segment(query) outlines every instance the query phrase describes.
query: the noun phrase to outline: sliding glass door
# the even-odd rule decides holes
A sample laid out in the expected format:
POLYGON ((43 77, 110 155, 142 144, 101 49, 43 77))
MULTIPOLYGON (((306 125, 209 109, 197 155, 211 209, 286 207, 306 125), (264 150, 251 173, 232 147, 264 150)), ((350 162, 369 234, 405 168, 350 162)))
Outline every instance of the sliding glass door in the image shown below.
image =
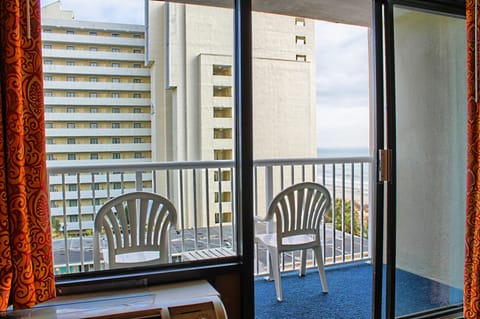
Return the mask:
POLYGON ((387 21, 386 34, 387 51, 393 47, 392 64, 387 63, 387 147, 392 150, 392 176, 387 198, 387 318, 399 317, 415 313, 451 307, 462 302, 464 246, 466 155, 466 66, 465 19, 436 12, 391 5, 387 9, 387 21))

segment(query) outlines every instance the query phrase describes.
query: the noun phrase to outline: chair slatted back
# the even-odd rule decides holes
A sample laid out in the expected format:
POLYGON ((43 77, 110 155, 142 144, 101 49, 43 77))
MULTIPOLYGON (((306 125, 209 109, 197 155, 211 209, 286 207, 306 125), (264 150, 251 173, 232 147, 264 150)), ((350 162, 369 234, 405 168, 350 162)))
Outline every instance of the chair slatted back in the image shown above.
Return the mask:
MULTIPOLYGON (((156 251, 160 252, 159 262, 168 262, 169 240, 168 234, 171 226, 176 225, 177 215, 175 207, 169 200, 162 196, 157 194, 146 192, 133 192, 121 195, 106 202, 99 210, 95 219, 94 242, 98 252, 99 246, 98 242, 100 234, 104 232, 107 241, 109 256, 108 256, 110 268, 114 268, 117 263, 115 259, 116 255, 135 252, 156 251)), ((99 264, 99 260, 93 261, 99 264)))
POLYGON ((290 186, 275 196, 270 205, 267 214, 266 219, 271 219, 275 218, 277 230, 277 239, 280 245, 282 242, 282 237, 285 237, 302 234, 307 234, 318 235, 323 217, 330 207, 331 203, 331 198, 327 189, 322 185, 310 182, 304 182, 290 186))

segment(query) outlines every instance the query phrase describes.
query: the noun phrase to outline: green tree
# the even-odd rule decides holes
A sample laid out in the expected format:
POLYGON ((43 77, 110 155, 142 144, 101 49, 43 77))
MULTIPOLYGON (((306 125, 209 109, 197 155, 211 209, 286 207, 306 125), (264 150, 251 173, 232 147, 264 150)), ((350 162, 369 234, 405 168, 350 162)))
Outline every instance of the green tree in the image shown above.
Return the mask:
MULTIPOLYGON (((342 229, 342 221, 344 226, 343 229, 346 233, 351 233, 352 227, 352 203, 348 200, 343 202, 341 198, 335 198, 335 229, 341 231, 342 229), (343 221, 341 220, 343 215, 343 221)), ((355 236, 360 236, 361 227, 360 214, 360 208, 358 204, 354 204, 353 219, 353 231, 355 236)), ((325 214, 324 219, 325 223, 332 223, 332 209, 330 208, 328 212, 325 214)), ((363 234, 366 238, 368 235, 368 229, 364 225, 363 234)))

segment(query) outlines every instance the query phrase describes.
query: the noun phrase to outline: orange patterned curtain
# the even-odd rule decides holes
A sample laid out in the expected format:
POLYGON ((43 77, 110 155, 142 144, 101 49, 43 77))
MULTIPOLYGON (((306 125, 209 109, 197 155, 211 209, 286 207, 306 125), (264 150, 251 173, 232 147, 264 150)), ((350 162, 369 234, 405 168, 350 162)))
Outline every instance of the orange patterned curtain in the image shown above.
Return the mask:
POLYGON ((0 124, 0 302, 0 312, 5 312, 9 304, 13 304, 15 309, 26 308, 55 297, 55 289, 52 254, 49 210, 48 203, 48 186, 46 166, 42 65, 41 48, 40 0, 0 0, 0 101, 1 105, 0 124))
POLYGON ((478 5, 478 0, 466 0, 466 7, 467 39, 467 80, 468 126, 467 177, 467 201, 466 224, 465 260, 464 283, 464 315, 466 319, 480 318, 480 118, 479 101, 480 97, 479 84, 479 39, 479 21, 480 14, 478 5))

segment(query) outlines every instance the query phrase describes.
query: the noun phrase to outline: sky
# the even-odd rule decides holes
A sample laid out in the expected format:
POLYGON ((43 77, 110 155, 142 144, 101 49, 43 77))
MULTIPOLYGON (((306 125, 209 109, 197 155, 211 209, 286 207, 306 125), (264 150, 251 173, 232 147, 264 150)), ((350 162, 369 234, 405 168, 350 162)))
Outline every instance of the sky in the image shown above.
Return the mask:
MULTIPOLYGON (((315 24, 316 49, 317 125, 318 148, 367 148, 369 136, 369 97, 368 74, 368 28, 318 21, 315 24)), ((144 24, 143 0, 61 0, 63 10, 73 10, 77 20, 139 24, 144 24), (84 5, 89 1, 95 4, 91 5, 84 5)), ((42 6, 58 0, 41 0, 42 6)))

